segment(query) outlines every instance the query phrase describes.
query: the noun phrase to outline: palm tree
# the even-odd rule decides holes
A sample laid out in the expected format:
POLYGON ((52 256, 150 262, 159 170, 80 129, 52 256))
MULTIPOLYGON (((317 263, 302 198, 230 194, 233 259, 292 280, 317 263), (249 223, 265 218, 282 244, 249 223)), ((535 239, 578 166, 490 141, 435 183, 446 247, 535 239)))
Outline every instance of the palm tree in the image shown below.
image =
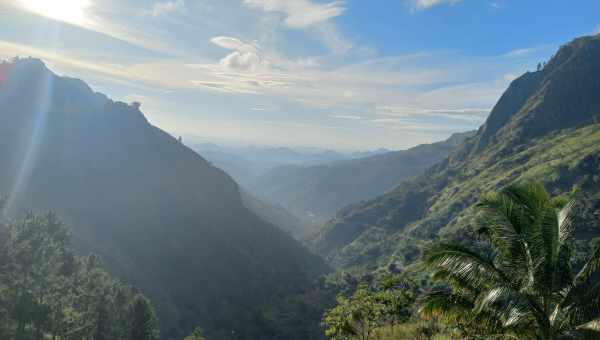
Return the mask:
POLYGON ((463 328, 467 333, 484 335, 488 338, 549 339, 578 339, 595 334, 594 339, 598 339, 600 328, 597 321, 600 316, 600 282, 594 274, 600 267, 600 248, 596 249, 584 265, 575 274, 571 262, 573 234, 571 219, 574 204, 565 200, 553 199, 541 184, 523 184, 511 186, 497 193, 486 195, 477 206, 479 214, 476 223, 478 231, 483 234, 490 245, 489 249, 475 251, 458 244, 443 243, 435 245, 426 251, 424 258, 425 265, 433 270, 434 278, 449 283, 449 289, 433 291, 424 298, 420 312, 425 315, 442 317, 463 328))

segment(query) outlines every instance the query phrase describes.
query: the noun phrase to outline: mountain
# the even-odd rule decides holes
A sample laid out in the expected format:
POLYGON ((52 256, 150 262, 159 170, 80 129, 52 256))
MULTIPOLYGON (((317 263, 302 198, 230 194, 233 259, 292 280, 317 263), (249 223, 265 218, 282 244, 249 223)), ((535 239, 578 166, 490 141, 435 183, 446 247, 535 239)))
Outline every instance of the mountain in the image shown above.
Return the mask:
POLYGON ((288 165, 308 166, 332 162, 340 160, 351 159, 365 157, 387 152, 384 148, 371 151, 355 152, 345 153, 310 147, 274 147, 246 146, 242 147, 224 146, 209 143, 193 144, 191 147, 213 164, 222 169, 232 176, 236 181, 244 187, 251 187, 255 181, 266 173, 275 168, 288 165))
POLYGON ((242 190, 241 193, 243 203, 249 210, 255 213, 264 220, 278 227, 296 239, 303 239, 311 228, 307 223, 291 213, 280 205, 266 203, 244 190, 242 190))
POLYGON ((156 304, 164 339, 181 339, 196 326, 204 328, 209 339, 230 339, 234 333, 236 339, 305 339, 319 333, 319 315, 307 314, 310 308, 294 312, 285 309, 288 297, 304 294, 318 276, 329 270, 321 259, 311 254, 291 237, 246 208, 237 185, 226 173, 210 164, 196 153, 147 121, 137 105, 115 102, 92 90, 81 80, 57 76, 37 59, 21 59, 3 66, 9 72, 0 90, 0 191, 8 196, 5 215, 16 217, 28 210, 41 211, 51 209, 72 226, 75 245, 81 251, 98 253, 113 273, 142 290, 156 304), (274 319, 271 312, 273 305, 288 317, 274 319))
POLYGON ((384 193, 409 178, 419 174, 430 166, 442 160, 467 137, 472 136, 475 132, 467 132, 454 135, 445 141, 426 145, 420 145, 404 151, 388 152, 363 158, 340 161, 311 166, 288 165, 275 168, 257 179, 248 189, 268 202, 277 202, 296 215, 307 220, 321 221, 332 217, 338 209, 350 204, 373 198, 384 193))
POLYGON ((600 35, 577 39, 562 47, 541 71, 529 72, 512 82, 493 109, 488 119, 474 137, 468 139, 444 161, 428 169, 424 174, 404 183, 382 196, 342 209, 311 241, 312 247, 336 267, 369 269, 389 265, 407 267, 414 263, 425 246, 435 239, 452 239, 466 242, 470 238, 469 219, 474 213, 473 206, 481 194, 520 181, 541 181, 554 195, 568 195, 576 192, 579 220, 576 224, 579 240, 586 243, 600 235, 600 111, 600 35))

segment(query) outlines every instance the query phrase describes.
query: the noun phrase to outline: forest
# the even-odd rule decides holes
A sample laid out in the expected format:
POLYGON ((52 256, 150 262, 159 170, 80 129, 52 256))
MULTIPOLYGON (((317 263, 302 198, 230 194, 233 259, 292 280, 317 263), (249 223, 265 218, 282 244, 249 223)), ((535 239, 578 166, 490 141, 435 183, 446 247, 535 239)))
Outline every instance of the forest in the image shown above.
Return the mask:
POLYGON ((50 339, 54 340, 83 339, 156 340, 160 339, 159 324, 152 304, 139 290, 115 279, 104 268, 101 258, 95 255, 81 257, 75 255, 71 245, 71 232, 52 212, 38 215, 31 213, 20 220, 2 222, 0 240, 0 339, 35 340, 50 339))

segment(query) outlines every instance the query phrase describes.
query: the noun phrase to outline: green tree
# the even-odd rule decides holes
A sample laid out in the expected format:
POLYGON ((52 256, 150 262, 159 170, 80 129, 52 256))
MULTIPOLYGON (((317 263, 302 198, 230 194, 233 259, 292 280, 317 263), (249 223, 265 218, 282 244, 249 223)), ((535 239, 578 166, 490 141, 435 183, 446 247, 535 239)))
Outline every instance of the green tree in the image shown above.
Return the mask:
POLYGON ((0 339, 15 339, 40 340, 44 339, 77 340, 86 339, 103 340, 131 340, 134 335, 142 334, 138 339, 158 339, 158 328, 153 309, 147 300, 132 288, 113 279, 103 268, 100 258, 93 255, 83 258, 74 256, 70 244, 70 230, 52 214, 38 215, 28 214, 25 218, 6 225, 0 221, 0 339), (140 332, 134 332, 131 327, 137 327, 140 332))
POLYGON ((205 340, 205 338, 203 335, 203 331, 201 328, 197 327, 198 328, 195 328, 191 334, 185 338, 183 339, 186 340, 205 340))
POLYGON ((382 325, 385 306, 377 298, 376 294, 370 291, 365 284, 359 286, 354 294, 349 298, 342 296, 338 297, 336 306, 325 313, 323 321, 326 327, 326 336, 332 339, 339 340, 347 340, 355 337, 361 340, 367 340, 371 338, 375 329, 382 325))
POLYGON ((27 337, 27 333, 34 333, 36 339, 42 339, 45 333, 53 331, 55 325, 63 322, 64 318, 62 306, 68 302, 68 294, 63 294, 68 289, 73 268, 71 264, 73 257, 72 253, 69 249, 70 235, 67 228, 52 214, 40 215, 28 214, 23 220, 8 226, 6 239, 3 252, 4 262, 2 280, 6 288, 5 295, 7 304, 14 306, 10 311, 10 316, 17 324, 16 339, 23 339, 27 337))
POLYGON ((440 316, 461 326, 465 331, 490 337, 494 335, 547 340, 577 337, 596 332, 598 319, 600 315, 600 282, 593 277, 600 265, 600 249, 596 249, 579 271, 574 272, 571 259, 573 235, 572 216, 574 203, 552 198, 541 184, 522 184, 511 186, 497 193, 486 195, 477 206, 479 213, 476 223, 477 229, 487 239, 489 247, 476 251, 458 244, 442 243, 433 246, 425 253, 424 262, 433 272, 434 278, 448 283, 451 289, 434 291, 425 298, 421 310, 424 315, 440 316))
POLYGON ((412 312, 412 307, 416 299, 415 292, 416 288, 414 283, 398 275, 390 274, 385 274, 377 282, 377 291, 375 296, 378 302, 383 305, 383 310, 382 315, 384 322, 391 327, 392 332, 394 332, 394 326, 410 319, 412 312))
POLYGON ((156 317, 154 309, 148 300, 142 296, 138 296, 133 304, 132 313, 131 340, 158 340, 160 336, 158 325, 158 321, 156 317))

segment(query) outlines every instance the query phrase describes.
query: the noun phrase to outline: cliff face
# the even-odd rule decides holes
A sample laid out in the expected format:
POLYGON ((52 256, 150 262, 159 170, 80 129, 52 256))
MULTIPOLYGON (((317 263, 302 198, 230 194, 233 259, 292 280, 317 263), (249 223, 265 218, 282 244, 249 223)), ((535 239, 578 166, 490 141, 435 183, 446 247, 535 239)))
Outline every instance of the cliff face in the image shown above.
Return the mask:
POLYGON ((600 115, 600 78, 596 75, 600 74, 600 65, 597 61, 600 56, 600 35, 577 39, 559 49, 555 56, 540 71, 527 73, 512 82, 493 109, 485 124, 481 127, 477 136, 472 143, 464 146, 469 151, 481 152, 491 144, 499 144, 503 146, 520 143, 552 132, 574 127, 591 122, 600 115))

